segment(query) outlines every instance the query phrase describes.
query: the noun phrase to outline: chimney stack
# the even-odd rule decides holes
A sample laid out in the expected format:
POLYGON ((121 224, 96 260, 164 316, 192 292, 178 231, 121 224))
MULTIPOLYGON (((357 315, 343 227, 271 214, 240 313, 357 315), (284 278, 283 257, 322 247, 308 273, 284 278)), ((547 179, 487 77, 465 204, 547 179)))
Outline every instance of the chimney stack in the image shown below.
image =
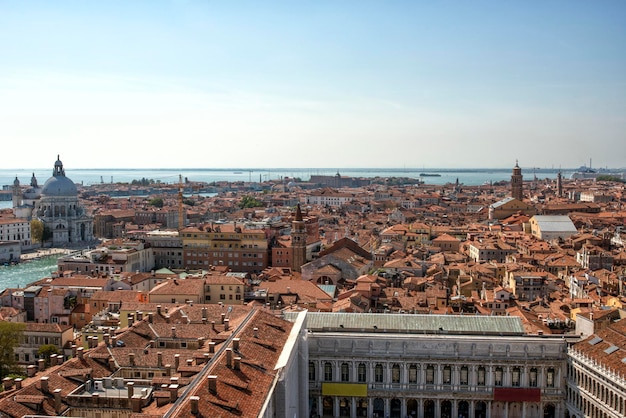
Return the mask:
POLYGON ((215 321, 211 321, 212 329, 212 330, 216 332, 215 323, 215 321))
POLYGON ((209 342, 209 353, 214 354, 215 352, 215 347, 216 343, 214 341, 210 341, 212 342, 209 342))
POLYGON ((229 330, 229 320, 228 318, 224 320, 224 330, 227 331, 229 330))
POLYGON ((50 361, 51 367, 53 367, 57 365, 57 356, 56 354, 52 354, 50 357, 50 361))
POLYGON ((170 395, 170 402, 173 403, 178 399, 178 391, 179 385, 177 384, 170 384, 168 388, 170 395))
POLYGON ((76 349, 77 351, 77 346, 76 344, 72 344, 71 346, 72 358, 75 358, 77 354, 76 349))
POLYGON ((128 358, 130 366, 135 366, 135 354, 133 353, 129 353, 128 356, 128 358))
POLYGON ((161 315, 161 305, 157 305, 157 314, 160 315, 161 315))
POLYGON ((232 350, 231 348, 227 348, 226 351, 226 362, 227 367, 231 368, 232 366, 232 350))
POLYGON ((43 359, 39 359, 38 362, 38 369, 39 371, 43 371, 45 368, 45 360, 43 359))
POLYGON ((174 326, 172 326, 171 329, 172 338, 176 338, 176 327, 174 326))
POLYGON ((141 413, 142 409, 142 404, 141 406, 142 399, 141 395, 137 394, 132 396, 131 400, 131 404, 132 412, 135 413, 141 413))
POLYGON ((22 387, 22 383, 23 379, 21 378, 17 378, 13 381, 15 382, 15 386, 16 390, 20 390, 22 387))
POLYGON ((41 392, 45 394, 48 394, 49 392, 49 378, 48 376, 44 376, 40 378, 40 384, 41 392))
POLYGON ((131 381, 127 383, 127 389, 128 399, 130 399, 133 397, 134 393, 134 385, 135 383, 131 381))
POLYGON ((83 358, 84 351, 83 347, 78 347, 77 350, 77 354, 78 358, 82 360, 83 358))
POLYGON ((208 381, 208 388, 210 393, 214 395, 217 395, 217 376, 215 375, 210 375, 207 377, 208 381))
POLYGON ((162 362, 163 360, 163 353, 161 352, 157 352, 157 367, 161 368, 163 366, 162 362))
POLYGON ((191 407, 191 413, 194 415, 198 415, 199 411, 199 399, 201 399, 197 396, 192 396, 188 399, 190 399, 191 407))
POLYGON ((177 371, 179 367, 180 363, 180 354, 175 354, 174 359, 174 369, 177 371))
POLYGON ((109 357, 108 362, 109 367, 111 370, 115 370, 116 369, 116 365, 115 360, 113 357, 109 357))
POLYGON ((241 357, 237 356, 238 357, 234 357, 234 370, 240 370, 241 368, 241 357))
POLYGON ((233 350, 235 351, 239 351, 239 348, 240 338, 235 338, 232 340, 233 344, 233 350))
POLYGON ((55 414, 60 414, 62 409, 62 400, 61 395, 62 389, 58 388, 54 390, 55 410, 55 414))
POLYGON ((137 321, 142 321, 143 319, 143 312, 137 311, 136 313, 136 317, 137 321))
POLYGON ((28 377, 32 377, 36 374, 37 368, 35 365, 31 365, 27 366, 27 375, 28 377))
POLYGON ((193 364, 193 359, 187 359, 186 361, 186 365, 188 366, 192 366, 193 364))
POLYGON ((224 324, 225 320, 226 313, 225 315, 225 313, 221 313, 221 323, 224 324))

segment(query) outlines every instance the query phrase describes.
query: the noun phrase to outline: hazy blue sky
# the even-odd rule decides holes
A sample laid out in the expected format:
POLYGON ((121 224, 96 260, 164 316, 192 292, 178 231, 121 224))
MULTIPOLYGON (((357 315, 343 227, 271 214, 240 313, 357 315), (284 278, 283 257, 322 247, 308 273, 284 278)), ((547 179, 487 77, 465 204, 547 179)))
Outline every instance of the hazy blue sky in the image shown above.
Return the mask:
POLYGON ((626 1, 553 0, 531 1, 236 1, 0 1, 0 136, 2 147, 2 168, 51 167, 59 152, 67 168, 124 167, 511 167, 517 158, 524 167, 578 167, 592 159, 595 166, 626 167, 626 1))

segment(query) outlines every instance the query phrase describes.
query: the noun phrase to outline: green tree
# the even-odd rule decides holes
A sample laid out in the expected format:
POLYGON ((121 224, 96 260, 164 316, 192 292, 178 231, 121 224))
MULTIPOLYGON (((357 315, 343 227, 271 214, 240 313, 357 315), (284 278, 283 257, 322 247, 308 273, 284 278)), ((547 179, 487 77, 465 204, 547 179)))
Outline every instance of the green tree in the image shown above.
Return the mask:
POLYGON ((44 225, 42 221, 38 219, 34 219, 30 221, 31 237, 32 242, 37 243, 43 243, 44 235, 44 225))
POLYGON ((50 366, 50 358, 52 354, 59 354, 59 350, 58 349, 55 345, 51 344, 46 344, 41 346, 40 346, 38 350, 38 355, 40 358, 44 358, 46 367, 50 366))
POLYGON ((2 321, 0 321, 0 379, 1 379, 12 373, 19 373, 20 371, 17 365, 14 352, 15 348, 18 346, 26 325, 22 323, 17 323, 2 321))
POLYGON ((163 207, 164 203, 162 198, 158 197, 159 198, 154 198, 149 201, 149 204, 156 207, 161 208, 163 207))
POLYGON ((238 205, 241 209, 257 207, 262 207, 263 205, 264 204, 252 196, 248 195, 244 195, 238 205))

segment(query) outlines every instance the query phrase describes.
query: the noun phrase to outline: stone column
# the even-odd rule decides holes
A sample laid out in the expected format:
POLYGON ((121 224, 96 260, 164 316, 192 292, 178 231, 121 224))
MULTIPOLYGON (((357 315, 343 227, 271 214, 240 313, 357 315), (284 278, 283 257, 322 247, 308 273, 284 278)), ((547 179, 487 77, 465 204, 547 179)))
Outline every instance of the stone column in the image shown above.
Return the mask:
POLYGON ((407 415, 407 399, 403 397, 404 398, 400 398, 401 404, 401 418, 405 418, 407 415))
POLYGON ((474 418, 475 416, 475 401, 470 399, 469 404, 468 418, 474 418))
POLYGON ((491 415, 492 401, 488 400, 487 402, 486 400, 486 408, 487 406, 486 414, 486 418, 491 418, 491 415))
POLYGON ((423 418, 424 416, 424 399, 420 398, 418 400, 418 412, 417 417, 419 418, 423 418))
POLYGON ((508 412, 509 406, 509 402, 504 402, 504 414, 503 418, 508 418, 508 412))
POLYGON ((454 399, 452 401, 451 409, 451 413, 452 417, 458 417, 458 400, 454 399))
POLYGON ((441 415, 441 402, 439 399, 435 399, 435 415, 436 417, 440 417, 441 415))
POLYGON ((389 416, 390 416, 390 398, 386 397, 384 399, 383 397, 384 405, 384 416, 385 418, 389 416))
POLYGON ((350 417, 353 418, 357 418, 357 398, 355 397, 351 397, 349 401, 351 406, 350 411, 350 417))

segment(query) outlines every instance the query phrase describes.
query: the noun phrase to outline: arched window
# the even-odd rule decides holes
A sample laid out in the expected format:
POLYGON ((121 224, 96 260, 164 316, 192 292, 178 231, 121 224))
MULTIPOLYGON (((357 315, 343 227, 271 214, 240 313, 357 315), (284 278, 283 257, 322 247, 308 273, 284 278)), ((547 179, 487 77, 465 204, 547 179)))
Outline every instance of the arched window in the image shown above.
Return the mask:
POLYGON ((502 367, 497 367, 495 368, 494 379, 494 385, 497 386, 502 386, 503 383, 502 378, 503 380, 503 371, 502 367))
POLYGON ((480 366, 477 371, 477 385, 485 386, 485 380, 486 372, 485 367, 481 366, 480 366))
POLYGON ((466 366, 462 366, 460 370, 460 384, 463 385, 468 385, 468 367, 466 366))
POLYGON ((520 379, 521 371, 519 367, 515 367, 512 369, 511 378, 511 385, 515 387, 519 387, 520 385, 520 379))
POLYGON ((417 365, 415 364, 411 364, 409 367, 409 382, 410 384, 414 384, 417 383, 417 365))
POLYGON ((345 362, 341 364, 341 381, 343 382, 347 382, 350 380, 349 367, 348 363, 345 363, 345 362))
POLYGON ((426 384, 434 384, 434 366, 432 365, 428 365, 426 368, 426 384))
POLYGON ((537 368, 532 368, 530 369, 529 378, 529 386, 532 387, 537 387, 537 368))
POLYGON ((393 363, 391 372, 392 376, 391 377, 392 383, 400 383, 400 368, 399 364, 394 364, 393 363))
POLYGON ((546 378, 546 387, 555 387, 555 383, 554 378, 555 372, 554 368, 549 368, 547 369, 546 378))
POLYGON ((324 380, 327 381, 332 381, 333 379, 333 368, 331 363, 330 362, 326 362, 325 364, 324 362, 324 380))
POLYGON ((452 377, 451 374, 451 366, 447 365, 443 368, 442 384, 451 384, 452 377))
POLYGON ((382 364, 378 363, 375 367, 375 382, 378 383, 382 383, 383 381, 383 368, 382 364))
POLYGON ((360 383, 366 382, 367 376, 366 369, 366 365, 363 363, 359 363, 357 370, 358 378, 358 382, 362 382, 360 383))

